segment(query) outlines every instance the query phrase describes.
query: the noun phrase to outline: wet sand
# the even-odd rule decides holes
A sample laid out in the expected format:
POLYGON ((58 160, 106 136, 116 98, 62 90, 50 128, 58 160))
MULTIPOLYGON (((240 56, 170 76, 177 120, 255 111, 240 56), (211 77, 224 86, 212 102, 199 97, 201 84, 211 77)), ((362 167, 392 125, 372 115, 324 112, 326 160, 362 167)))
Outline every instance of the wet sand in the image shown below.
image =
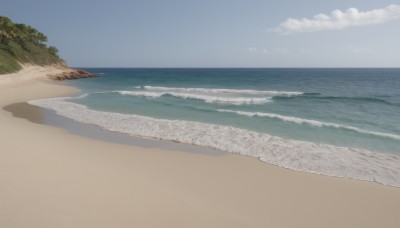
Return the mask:
POLYGON ((3 87, 0 91, 0 140, 0 227, 86 227, 289 227, 400 227, 400 189, 381 185, 376 183, 297 172, 266 164, 253 158, 236 155, 212 156, 206 153, 191 153, 155 146, 148 147, 107 141, 79 135, 59 127, 36 123, 47 119, 42 110, 20 105, 18 111, 9 112, 11 105, 35 99, 70 95, 78 92, 74 88, 32 80, 17 86, 3 87), (28 118, 24 112, 29 112, 28 118))

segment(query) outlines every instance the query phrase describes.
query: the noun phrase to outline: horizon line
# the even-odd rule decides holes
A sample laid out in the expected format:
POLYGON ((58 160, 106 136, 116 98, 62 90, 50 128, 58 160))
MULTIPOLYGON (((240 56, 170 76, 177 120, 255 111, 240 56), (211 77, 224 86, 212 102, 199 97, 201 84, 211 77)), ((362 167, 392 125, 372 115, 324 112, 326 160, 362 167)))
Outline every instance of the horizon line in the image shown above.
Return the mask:
POLYGON ((115 68, 124 69, 400 69, 400 66, 396 67, 137 67, 139 66, 125 67, 127 66, 121 67, 102 66, 96 67, 90 66, 72 66, 69 68, 102 68, 117 69, 115 68))

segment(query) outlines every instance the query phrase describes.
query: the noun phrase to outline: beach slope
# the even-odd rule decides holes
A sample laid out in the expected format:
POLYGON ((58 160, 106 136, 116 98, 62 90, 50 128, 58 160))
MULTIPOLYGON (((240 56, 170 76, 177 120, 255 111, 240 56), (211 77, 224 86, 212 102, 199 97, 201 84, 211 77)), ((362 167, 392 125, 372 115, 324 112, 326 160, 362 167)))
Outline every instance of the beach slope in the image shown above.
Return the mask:
MULTIPOLYGON (((0 143, 0 227, 71 227, 80 228, 97 227, 291 227, 391 227, 395 228, 400 227, 400 189, 368 182, 303 173, 269 165, 252 158, 236 155, 213 156, 166 150, 159 148, 143 148, 100 141, 69 134, 65 130, 33 123, 16 117, 2 108, 8 105, 35 99, 70 95, 78 92, 73 88, 50 83, 46 75, 57 70, 49 68, 35 68, 12 75, 0 75, 0 143)), ((41 112, 31 114, 40 118, 41 112)))

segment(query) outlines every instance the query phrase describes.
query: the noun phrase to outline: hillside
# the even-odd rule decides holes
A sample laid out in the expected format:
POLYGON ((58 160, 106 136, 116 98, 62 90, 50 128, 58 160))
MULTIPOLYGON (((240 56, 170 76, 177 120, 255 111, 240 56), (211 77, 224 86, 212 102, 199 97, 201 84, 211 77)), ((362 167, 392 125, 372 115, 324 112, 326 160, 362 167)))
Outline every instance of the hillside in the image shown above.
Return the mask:
POLYGON ((47 36, 28 25, 22 24, 14 23, 7 17, 0 16, 0 74, 16 72, 22 68, 21 64, 28 64, 42 66, 50 65, 54 64, 65 65, 64 61, 59 57, 57 48, 47 45, 47 36))

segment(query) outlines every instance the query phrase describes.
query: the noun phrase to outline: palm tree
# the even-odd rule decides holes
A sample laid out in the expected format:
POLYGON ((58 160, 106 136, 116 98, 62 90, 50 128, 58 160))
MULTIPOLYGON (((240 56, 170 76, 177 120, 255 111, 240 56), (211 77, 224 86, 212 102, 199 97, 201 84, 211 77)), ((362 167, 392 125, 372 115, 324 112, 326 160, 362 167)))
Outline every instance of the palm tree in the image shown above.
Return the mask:
POLYGON ((25 40, 27 39, 27 26, 24 24, 15 24, 16 29, 17 31, 17 35, 15 41, 20 44, 25 40))
POLYGON ((47 41, 47 36, 46 36, 42 33, 41 32, 37 32, 36 37, 36 41, 42 44, 46 43, 47 41))
POLYGON ((0 16, 0 29, 1 33, 0 40, 2 42, 6 42, 7 40, 12 38, 13 36, 12 29, 13 31, 13 24, 9 18, 0 16))

